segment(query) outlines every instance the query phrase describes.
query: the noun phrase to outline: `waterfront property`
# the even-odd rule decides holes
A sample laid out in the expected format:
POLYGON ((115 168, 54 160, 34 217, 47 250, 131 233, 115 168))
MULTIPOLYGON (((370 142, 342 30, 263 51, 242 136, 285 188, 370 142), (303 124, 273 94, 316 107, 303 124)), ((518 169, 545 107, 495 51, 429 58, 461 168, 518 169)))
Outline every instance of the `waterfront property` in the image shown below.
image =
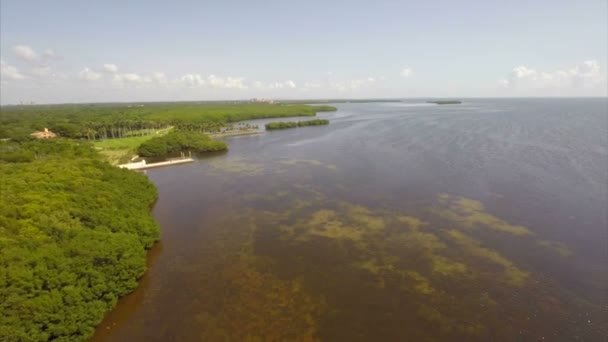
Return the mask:
POLYGON ((56 133, 55 133, 46 128, 45 127, 43 131, 36 131, 30 134, 32 136, 39 139, 43 139, 54 138, 57 136, 56 133))

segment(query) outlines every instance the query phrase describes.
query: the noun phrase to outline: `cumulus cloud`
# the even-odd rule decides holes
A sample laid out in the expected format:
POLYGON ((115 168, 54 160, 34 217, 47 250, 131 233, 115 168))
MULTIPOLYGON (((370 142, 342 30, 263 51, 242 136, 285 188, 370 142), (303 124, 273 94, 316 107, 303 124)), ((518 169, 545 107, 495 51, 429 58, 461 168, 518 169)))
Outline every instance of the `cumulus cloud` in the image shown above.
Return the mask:
POLYGON ((139 75, 135 73, 125 73, 123 74, 115 74, 113 79, 116 81, 121 82, 125 82, 138 83, 143 81, 142 77, 139 75))
POLYGON ((46 66, 45 64, 51 60, 55 60, 62 59, 53 50, 47 49, 40 54, 36 52, 33 48, 27 45, 18 45, 13 47, 13 51, 16 57, 32 65, 41 66, 46 66))
POLYGON ((309 91, 323 89, 338 91, 340 92, 351 91, 364 88, 369 88, 374 86, 378 83, 378 79, 375 77, 369 76, 365 78, 361 78, 346 80, 335 80, 332 72, 328 72, 325 80, 321 81, 309 81, 304 83, 303 88, 305 91, 309 91))
POLYGON ((589 60, 570 68, 548 71, 541 71, 522 65, 513 68, 510 74, 506 78, 499 81, 499 85, 505 88, 516 90, 547 90, 545 91, 570 89, 571 90, 581 90, 598 88, 602 83, 602 75, 599 64, 596 60, 589 60))
POLYGON ((188 74, 181 77, 180 80, 185 84, 192 87, 199 86, 203 86, 205 83, 205 81, 200 75, 196 74, 188 74))
POLYGON ((185 84, 192 87, 204 87, 224 89, 246 89, 247 87, 244 82, 244 78, 238 77, 219 77, 212 74, 205 78, 198 74, 188 74, 181 77, 180 81, 185 84))
POLYGON ((296 88, 296 83, 291 80, 287 80, 289 81, 279 82, 273 82, 269 84, 268 84, 267 88, 272 89, 282 89, 286 88, 287 89, 291 89, 296 88))
POLYGON ((400 76, 406 78, 411 77, 413 75, 413 71, 412 69, 408 67, 404 67, 400 72, 400 76))
POLYGON ((38 77, 46 77, 51 75, 51 70, 49 66, 43 66, 41 67, 35 67, 31 69, 31 74, 38 77))
POLYGON ((6 63, 2 60, 0 60, 0 75, 3 80, 5 79, 20 80, 25 78, 25 76, 19 72, 17 68, 6 63))
POLYGON ((376 82, 375 78, 370 76, 370 77, 358 79, 346 80, 334 80, 331 74, 328 74, 328 78, 326 79, 324 83, 314 82, 308 82, 304 84, 307 89, 326 88, 334 90, 341 91, 355 90, 361 88, 373 86, 376 82))
POLYGON ((319 82, 306 82, 305 81, 304 88, 313 89, 317 89, 322 87, 322 84, 319 82))
POLYGON ((102 78, 102 74, 90 69, 87 67, 80 71, 78 75, 81 80, 90 81, 96 81, 102 78))
POLYGON ((207 79, 208 84, 212 87, 216 88, 237 89, 243 89, 247 88, 244 83, 244 78, 239 78, 241 77, 236 78, 230 77, 225 78, 214 76, 216 75, 210 75, 207 79))
POLYGON ((265 83, 260 81, 256 81, 252 83, 253 88, 258 89, 266 90, 273 89, 294 89, 298 86, 297 85, 294 81, 290 80, 286 80, 288 81, 276 81, 265 83))
POLYGON ((17 45, 19 46, 15 46, 13 50, 16 56, 21 59, 29 63, 36 62, 39 58, 38 54, 29 46, 25 45, 17 45))
POLYGON ((50 49, 46 49, 43 53, 42 55, 44 58, 51 59, 60 59, 60 55, 59 57, 54 51, 50 49))
POLYGON ((158 83, 159 84, 164 85, 168 83, 168 81, 167 77, 164 73, 160 72, 154 72, 152 75, 151 80, 158 83))
POLYGON ((106 72, 114 73, 118 72, 118 67, 114 64, 104 64, 103 67, 106 72))

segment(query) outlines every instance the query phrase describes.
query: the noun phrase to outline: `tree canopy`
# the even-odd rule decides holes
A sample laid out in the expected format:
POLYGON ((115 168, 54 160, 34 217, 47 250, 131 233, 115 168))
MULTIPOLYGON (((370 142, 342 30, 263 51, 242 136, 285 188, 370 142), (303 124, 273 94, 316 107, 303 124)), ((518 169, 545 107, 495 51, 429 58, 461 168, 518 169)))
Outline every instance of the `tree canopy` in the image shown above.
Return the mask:
POLYGON ((271 122, 266 124, 265 127, 268 130, 281 129, 301 127, 307 126, 328 125, 330 120, 322 119, 315 119, 313 120, 302 121, 292 122, 271 122))
POLYGON ((149 211, 157 196, 156 189, 144 175, 110 166, 89 145, 61 139, 20 143, 0 143, 0 178, 1 182, 0 211, 0 314, 0 341, 84 341, 90 337, 106 312, 114 306, 119 297, 134 290, 145 270, 146 250, 158 239, 159 230, 149 211), (23 157, 15 158, 20 153, 23 157))
POLYGON ((212 140, 209 136, 201 133, 182 131, 174 131, 162 136, 156 137, 146 141, 141 144, 138 149, 138 154, 143 157, 161 156, 181 151, 204 152, 224 151, 229 147, 225 142, 212 140))
POLYGON ((205 132, 214 132, 228 123, 261 118, 302 116, 315 116, 317 112, 336 111, 334 106, 312 106, 300 104, 263 104, 241 103, 146 103, 144 104, 100 104, 16 106, 5 106, 0 108, 0 138, 20 139, 27 136, 35 130, 41 130, 46 127, 63 137, 85 139, 89 140, 153 134, 157 130, 171 126, 181 130, 205 132))

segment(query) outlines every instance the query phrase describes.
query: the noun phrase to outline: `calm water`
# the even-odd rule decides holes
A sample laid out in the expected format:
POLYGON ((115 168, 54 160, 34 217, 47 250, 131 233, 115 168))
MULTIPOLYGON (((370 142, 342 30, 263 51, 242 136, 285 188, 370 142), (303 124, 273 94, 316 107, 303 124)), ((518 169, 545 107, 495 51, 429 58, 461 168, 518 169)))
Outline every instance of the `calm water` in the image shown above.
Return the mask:
POLYGON ((148 171, 148 176, 158 186, 160 197, 153 214, 162 226, 162 241, 150 253, 149 270, 137 291, 123 299, 98 329, 94 341, 331 341, 522 340, 602 341, 608 336, 607 261, 608 99, 467 100, 463 105, 441 106, 414 103, 337 104, 338 112, 319 115, 331 120, 331 125, 270 132, 260 135, 229 138, 229 153, 202 158, 191 164, 148 171))

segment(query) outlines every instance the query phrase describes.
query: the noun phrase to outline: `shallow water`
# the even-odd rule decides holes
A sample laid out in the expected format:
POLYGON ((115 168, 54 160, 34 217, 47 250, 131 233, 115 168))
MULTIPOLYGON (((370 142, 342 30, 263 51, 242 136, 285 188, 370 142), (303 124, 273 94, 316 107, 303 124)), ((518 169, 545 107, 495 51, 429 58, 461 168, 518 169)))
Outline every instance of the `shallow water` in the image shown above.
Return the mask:
POLYGON ((136 291, 121 301, 99 327, 93 341, 223 341, 278 341, 517 340, 602 340, 608 336, 606 289, 608 274, 606 257, 608 190, 608 99, 471 99, 460 105, 427 105, 412 101, 404 103, 337 104, 338 112, 319 114, 331 121, 331 125, 268 132, 261 135, 226 138, 231 147, 228 153, 198 159, 195 163, 147 171, 161 194, 153 213, 162 228, 162 241, 151 251, 149 270, 136 291))

